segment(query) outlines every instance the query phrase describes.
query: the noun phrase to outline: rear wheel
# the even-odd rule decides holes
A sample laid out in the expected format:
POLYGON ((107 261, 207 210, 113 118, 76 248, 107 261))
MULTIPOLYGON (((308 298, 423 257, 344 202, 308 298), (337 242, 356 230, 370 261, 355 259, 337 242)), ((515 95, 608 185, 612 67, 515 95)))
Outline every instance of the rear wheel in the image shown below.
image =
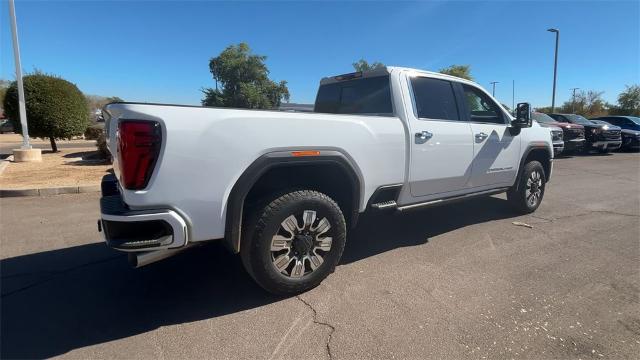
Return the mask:
POLYGON ((519 212, 526 213, 534 212, 540 204, 544 195, 546 180, 544 169, 541 163, 537 161, 530 161, 525 166, 521 177, 518 184, 515 184, 507 193, 507 197, 509 201, 519 212))
POLYGON ((302 190, 287 193, 271 201, 254 212, 242 239, 241 254, 244 266, 255 281, 266 290, 275 294, 288 295, 299 293, 315 287, 334 270, 340 259, 344 248, 346 236, 346 225, 344 217, 338 205, 329 196, 316 191, 302 190))

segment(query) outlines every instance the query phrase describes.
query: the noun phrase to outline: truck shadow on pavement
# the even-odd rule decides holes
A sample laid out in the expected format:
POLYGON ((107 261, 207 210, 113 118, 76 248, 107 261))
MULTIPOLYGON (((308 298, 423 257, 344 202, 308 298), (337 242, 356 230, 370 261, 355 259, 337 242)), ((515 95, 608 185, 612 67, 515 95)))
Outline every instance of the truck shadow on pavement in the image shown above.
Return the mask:
MULTIPOLYGON (((0 357, 5 358, 46 358, 64 354, 72 350, 145 333, 166 325, 179 324, 213 318, 263 306, 284 299, 266 293, 253 283, 243 269, 238 256, 232 256, 218 244, 207 245, 141 269, 128 268, 125 256, 109 249, 101 242, 74 247, 25 255, 1 260, 1 331, 0 357)), ((395 248, 425 244, 429 238, 467 225, 514 216, 503 199, 488 198, 410 213, 405 216, 365 214, 359 227, 353 230, 345 251, 342 264, 348 264, 395 248)))

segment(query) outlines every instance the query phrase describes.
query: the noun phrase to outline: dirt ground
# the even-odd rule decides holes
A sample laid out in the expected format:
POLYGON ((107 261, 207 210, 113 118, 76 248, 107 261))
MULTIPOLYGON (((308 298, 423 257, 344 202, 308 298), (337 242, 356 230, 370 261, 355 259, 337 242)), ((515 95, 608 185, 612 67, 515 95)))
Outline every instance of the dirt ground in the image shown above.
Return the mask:
POLYGON ((100 160, 90 159, 96 150, 96 146, 79 148, 61 149, 57 154, 43 149, 42 162, 26 163, 17 163, 11 162, 0 176, 0 188, 5 189, 36 188, 67 186, 94 185, 99 184, 102 177, 111 169, 111 165, 100 160))

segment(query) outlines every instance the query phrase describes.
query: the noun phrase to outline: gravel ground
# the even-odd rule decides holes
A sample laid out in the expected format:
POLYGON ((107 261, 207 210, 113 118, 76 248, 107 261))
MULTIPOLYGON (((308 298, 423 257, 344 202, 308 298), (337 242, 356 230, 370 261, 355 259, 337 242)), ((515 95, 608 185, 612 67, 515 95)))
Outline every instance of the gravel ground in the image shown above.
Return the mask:
POLYGON ((0 199, 1 358, 158 359, 488 359, 638 359, 640 344, 640 153, 619 153, 603 156, 581 156, 557 159, 553 177, 539 210, 530 216, 514 215, 501 195, 397 216, 364 214, 358 227, 350 233, 341 265, 319 287, 297 297, 281 298, 266 294, 249 279, 237 258, 218 245, 203 246, 141 269, 129 269, 124 255, 108 249, 97 234, 98 194, 86 194, 0 199), (513 221, 531 224, 533 228, 513 225, 513 221))
POLYGON ((97 185, 112 166, 99 160, 82 161, 82 158, 95 153, 95 147, 86 147, 88 148, 62 149, 58 153, 42 152, 43 162, 30 162, 10 163, 0 177, 0 189, 40 188, 64 186, 97 185))

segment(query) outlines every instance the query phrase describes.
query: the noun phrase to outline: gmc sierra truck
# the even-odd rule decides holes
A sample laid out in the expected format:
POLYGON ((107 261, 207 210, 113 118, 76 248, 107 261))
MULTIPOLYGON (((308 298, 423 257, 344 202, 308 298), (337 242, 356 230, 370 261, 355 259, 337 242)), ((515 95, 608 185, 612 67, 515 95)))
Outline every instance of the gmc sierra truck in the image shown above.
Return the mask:
POLYGON ((452 76, 406 68, 388 67, 367 72, 359 72, 321 79, 313 112, 288 112, 134 103, 112 103, 105 107, 107 137, 115 174, 103 179, 99 226, 111 248, 128 252, 133 266, 138 267, 173 255, 189 247, 211 240, 223 241, 233 253, 239 253, 246 270, 260 286, 275 294, 295 294, 315 287, 334 270, 341 257, 347 238, 347 229, 356 226, 360 214, 366 211, 404 212, 473 197, 506 193, 508 201, 521 213, 531 213, 539 207, 552 172, 553 150, 550 130, 532 122, 529 103, 518 104, 515 119, 496 100, 475 83, 452 76))

